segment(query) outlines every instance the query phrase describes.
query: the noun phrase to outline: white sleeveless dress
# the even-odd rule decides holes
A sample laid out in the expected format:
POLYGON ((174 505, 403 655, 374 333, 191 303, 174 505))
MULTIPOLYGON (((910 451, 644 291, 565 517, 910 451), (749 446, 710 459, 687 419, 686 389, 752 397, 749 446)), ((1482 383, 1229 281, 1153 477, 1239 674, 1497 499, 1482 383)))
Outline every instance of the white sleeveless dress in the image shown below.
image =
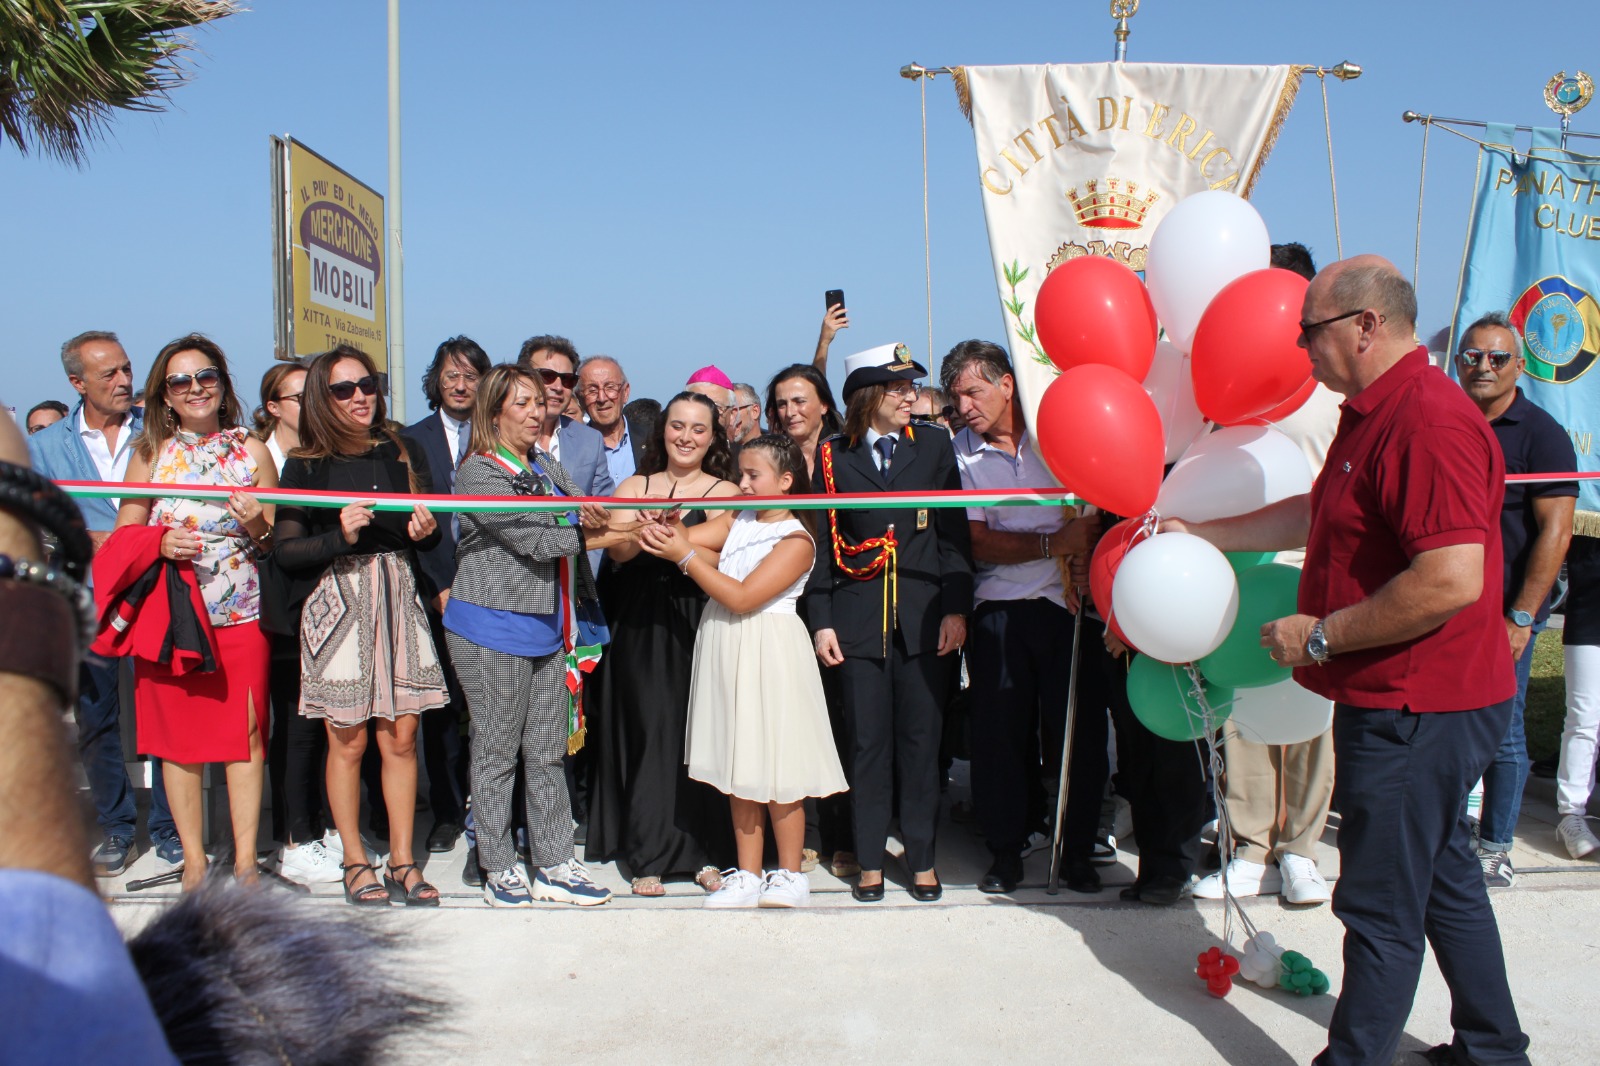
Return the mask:
MULTIPOLYGON (((790 587, 756 611, 737 616, 713 599, 706 607, 698 631, 693 661, 685 759, 689 776, 734 797, 759 802, 789 803, 844 791, 847 785, 832 737, 818 664, 805 626, 796 613, 796 603, 809 578, 809 568, 790 587)), ((741 580, 749 576, 783 538, 806 529, 797 518, 762 524, 753 511, 738 512, 720 556, 719 571, 741 580)))

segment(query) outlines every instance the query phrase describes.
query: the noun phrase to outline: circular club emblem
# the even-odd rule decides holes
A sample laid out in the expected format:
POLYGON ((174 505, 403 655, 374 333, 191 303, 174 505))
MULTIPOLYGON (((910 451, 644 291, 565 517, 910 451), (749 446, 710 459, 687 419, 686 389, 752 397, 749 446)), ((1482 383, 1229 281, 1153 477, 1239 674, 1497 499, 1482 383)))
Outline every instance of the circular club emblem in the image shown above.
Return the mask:
POLYGON ((1527 372, 1536 379, 1558 384, 1574 381, 1588 371, 1600 357, 1600 304, 1590 294, 1558 275, 1542 279, 1525 290, 1512 309, 1511 320, 1524 335, 1527 372))

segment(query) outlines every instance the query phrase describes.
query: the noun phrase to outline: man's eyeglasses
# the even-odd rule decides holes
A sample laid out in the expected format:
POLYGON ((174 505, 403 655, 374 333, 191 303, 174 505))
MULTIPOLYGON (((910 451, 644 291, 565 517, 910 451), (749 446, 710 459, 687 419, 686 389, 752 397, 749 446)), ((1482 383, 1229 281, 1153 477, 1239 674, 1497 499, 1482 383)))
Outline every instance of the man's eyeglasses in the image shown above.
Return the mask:
POLYGON ((588 385, 579 390, 580 394, 587 400, 592 401, 601 397, 614 398, 620 395, 624 385, 619 383, 602 383, 588 385))
POLYGON ((941 408, 940 415, 947 423, 955 419, 958 413, 958 409, 952 405, 947 405, 941 408))
POLYGON ((575 388, 578 382, 578 375, 574 373, 563 373, 547 368, 538 368, 537 372, 544 385, 554 384, 558 381, 569 390, 575 388))
POLYGON ((479 377, 476 373, 456 371, 450 371, 441 375, 441 383, 451 388, 458 384, 462 384, 470 387, 478 385, 479 377))
POLYGON ((356 381, 343 381, 331 383, 329 387, 330 394, 337 400, 343 402, 351 400, 358 389, 365 396, 375 395, 378 390, 378 383, 375 377, 371 375, 367 375, 356 381))
POLYGON ((1456 357, 1459 365, 1467 369, 1476 369, 1486 356, 1490 368, 1496 371, 1503 369, 1513 358, 1513 353, 1501 350, 1489 350, 1469 348, 1460 351, 1456 357))
POLYGON ((1365 312, 1366 308, 1360 308, 1326 319, 1308 324, 1302 320, 1299 324, 1300 336, 1301 341, 1308 341, 1312 333, 1316 330, 1339 321, 1360 315, 1365 312))
POLYGON ((222 378, 221 371, 214 366, 208 366, 192 374, 172 374, 165 377, 166 387, 173 392, 189 392, 193 384, 197 384, 204 390, 208 390, 218 385, 222 378))

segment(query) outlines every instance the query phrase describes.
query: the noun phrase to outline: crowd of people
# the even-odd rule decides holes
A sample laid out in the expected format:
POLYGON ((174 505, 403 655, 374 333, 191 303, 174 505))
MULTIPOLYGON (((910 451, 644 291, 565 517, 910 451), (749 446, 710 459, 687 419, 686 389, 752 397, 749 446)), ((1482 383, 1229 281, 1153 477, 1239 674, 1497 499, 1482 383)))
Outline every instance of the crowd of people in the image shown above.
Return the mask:
POLYGON ((845 308, 829 308, 813 360, 781 368, 761 392, 708 365, 663 403, 634 398, 623 363, 541 334, 500 365, 464 335, 440 343, 422 381, 431 414, 409 427, 388 420, 381 375, 369 354, 347 346, 267 371, 252 419, 216 343, 196 334, 171 342, 154 358, 137 408, 132 363, 113 333, 84 332, 61 349, 78 405, 40 404, 26 416, 34 467, 49 478, 176 485, 176 496, 81 501, 96 546, 95 595, 105 626, 79 677, 78 738, 103 837, 92 860, 101 877, 123 872, 135 853, 133 792, 121 757, 119 660, 132 658, 139 750, 155 763, 149 833, 160 863, 194 889, 208 873, 200 820, 201 770, 224 763, 231 806, 233 877, 252 882, 265 781, 282 877, 307 884, 339 882, 354 906, 437 906, 424 858, 469 842, 461 878, 494 907, 607 902, 586 863, 616 863, 636 897, 662 896, 672 880, 698 883, 709 907, 804 906, 810 869, 823 862, 863 904, 885 898, 891 832, 902 843, 904 887, 919 902, 941 898, 936 829, 951 756, 970 758, 973 818, 993 858, 978 888, 1008 894, 1023 881, 1023 857, 1058 830, 1065 886, 1094 894, 1112 850, 1102 815, 1110 788, 1130 804, 1139 868, 1123 899, 1151 904, 1279 891, 1293 904, 1332 903, 1348 930, 1345 980, 1365 990, 1335 1014, 1333 1048, 1366 1048, 1375 1038, 1355 1012, 1408 1001, 1426 925, 1436 951, 1489 978, 1455 991, 1506 1048, 1518 1035, 1484 888, 1514 884, 1510 850, 1528 764, 1522 722, 1533 647, 1565 559, 1569 712, 1560 758, 1560 837, 1575 858, 1600 848, 1586 821, 1600 711, 1600 551, 1572 531, 1575 482, 1503 488, 1505 474, 1574 471, 1568 436, 1516 388, 1523 342, 1506 315, 1487 315, 1460 332, 1457 386, 1427 369, 1410 288, 1388 264, 1352 259, 1318 274, 1303 247, 1282 245, 1273 260, 1312 279, 1300 336, 1320 385, 1306 406, 1280 424, 1319 474, 1313 493, 1246 517, 1172 527, 1305 566, 1299 614, 1263 631, 1273 656, 1339 707, 1329 734, 1285 748, 1225 732, 1223 779, 1198 774, 1193 744, 1161 739, 1132 713, 1123 681, 1130 658, 1088 593, 1088 559, 1115 516, 1074 508, 853 508, 815 512, 741 508, 736 497, 1045 488, 1057 483, 1031 446, 1011 360, 999 344, 964 340, 943 357, 936 386, 902 344, 849 356, 837 402, 826 372, 845 308), (382 493, 585 498, 567 509, 390 509, 382 493), (1315 859, 1331 805, 1341 812, 1342 878, 1332 892, 1315 859), (1207 876, 1200 840, 1223 803, 1238 846, 1207 876), (270 487, 343 493, 346 506, 255 494, 270 487), (1484 807, 1469 844, 1464 799, 1481 773, 1484 807), (1052 826, 1062 750, 1072 751, 1062 823, 1052 826), (1395 449, 1419 425, 1456 443, 1395 449), (416 840, 419 760, 433 823, 416 840), (1459 935, 1443 943, 1430 923, 1447 911, 1459 935), (1402 901, 1391 884, 1396 856, 1408 865, 1402 901), (1066 746, 1068 684, 1079 708, 1066 746))

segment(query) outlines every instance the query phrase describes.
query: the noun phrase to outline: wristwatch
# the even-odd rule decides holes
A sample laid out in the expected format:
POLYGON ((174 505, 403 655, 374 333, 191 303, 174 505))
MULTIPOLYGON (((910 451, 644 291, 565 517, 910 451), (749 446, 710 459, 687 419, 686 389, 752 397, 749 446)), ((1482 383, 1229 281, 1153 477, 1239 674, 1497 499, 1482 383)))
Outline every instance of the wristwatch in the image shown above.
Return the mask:
POLYGON ((1533 615, 1525 611, 1513 610, 1509 615, 1510 619, 1516 626, 1526 628, 1532 626, 1534 621, 1533 615))
POLYGON ((1322 620, 1317 620, 1313 626, 1306 647, 1307 654, 1319 665, 1331 658, 1331 653, 1324 633, 1322 620))

